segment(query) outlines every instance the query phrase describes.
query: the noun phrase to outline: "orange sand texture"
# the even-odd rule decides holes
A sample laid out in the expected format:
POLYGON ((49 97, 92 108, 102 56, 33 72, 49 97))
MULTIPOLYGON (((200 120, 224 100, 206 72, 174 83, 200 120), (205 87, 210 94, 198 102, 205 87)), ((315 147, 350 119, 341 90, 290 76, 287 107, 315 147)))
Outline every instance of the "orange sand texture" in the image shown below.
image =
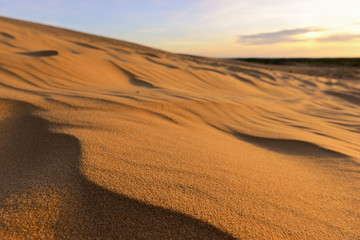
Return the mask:
POLYGON ((179 55, 126 42, 0 17, 0 239, 360 239, 360 82, 311 76, 266 69, 255 65, 232 61, 179 55))

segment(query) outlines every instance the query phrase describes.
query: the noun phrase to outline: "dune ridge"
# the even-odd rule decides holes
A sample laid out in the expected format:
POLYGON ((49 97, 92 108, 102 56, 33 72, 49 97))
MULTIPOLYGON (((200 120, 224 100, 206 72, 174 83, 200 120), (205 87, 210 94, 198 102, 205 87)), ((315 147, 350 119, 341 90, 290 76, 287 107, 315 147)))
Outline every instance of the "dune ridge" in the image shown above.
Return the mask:
POLYGON ((256 64, 175 54, 123 41, 17 20, 0 17, 0 211, 0 239, 309 239, 360 239, 360 148, 359 110, 360 81, 312 76, 269 69, 256 64))

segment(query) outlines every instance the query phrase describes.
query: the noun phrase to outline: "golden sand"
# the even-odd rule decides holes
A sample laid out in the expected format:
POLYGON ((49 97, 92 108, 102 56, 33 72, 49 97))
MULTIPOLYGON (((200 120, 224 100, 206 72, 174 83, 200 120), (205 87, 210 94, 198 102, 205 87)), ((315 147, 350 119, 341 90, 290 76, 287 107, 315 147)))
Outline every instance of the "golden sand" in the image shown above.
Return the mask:
POLYGON ((232 61, 179 55, 126 42, 0 17, 0 239, 360 239, 360 82, 273 70, 252 64, 232 61))

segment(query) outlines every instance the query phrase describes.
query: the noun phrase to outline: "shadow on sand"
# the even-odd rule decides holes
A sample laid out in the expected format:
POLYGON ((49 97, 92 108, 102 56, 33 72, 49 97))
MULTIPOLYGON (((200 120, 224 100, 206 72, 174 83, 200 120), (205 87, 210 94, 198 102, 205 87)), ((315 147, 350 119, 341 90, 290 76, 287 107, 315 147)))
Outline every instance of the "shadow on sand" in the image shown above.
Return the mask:
MULTIPOLYGON (((58 239, 234 239, 232 236, 209 224, 184 214, 148 204, 142 202, 108 190, 97 185, 89 180, 80 172, 81 156, 81 145, 79 140, 73 136, 51 132, 52 123, 38 117, 34 116, 33 112, 40 109, 27 103, 6 100, 6 104, 10 104, 15 109, 14 113, 0 120, 0 134, 7 139, 0 142, 1 168, 1 180, 7 183, 15 181, 8 185, 0 185, 0 226, 0 233, 6 231, 21 231, 10 225, 1 215, 9 207, 5 199, 16 194, 20 196, 30 185, 55 186, 61 194, 61 205, 54 224, 55 228, 51 238, 58 239)), ((35 216, 35 224, 28 224, 26 219, 19 215, 13 217, 13 225, 21 226, 25 224, 28 229, 21 229, 22 233, 29 237, 36 236, 31 233, 42 226, 36 226, 51 219, 36 219, 42 216, 35 216)), ((44 199, 50 203, 40 207, 44 212, 53 211, 46 206, 51 206, 51 197, 47 200, 44 194, 44 199)), ((26 203, 32 201, 26 201, 24 206, 31 212, 35 207, 26 203)), ((0 101, 0 106, 5 102, 0 101)))

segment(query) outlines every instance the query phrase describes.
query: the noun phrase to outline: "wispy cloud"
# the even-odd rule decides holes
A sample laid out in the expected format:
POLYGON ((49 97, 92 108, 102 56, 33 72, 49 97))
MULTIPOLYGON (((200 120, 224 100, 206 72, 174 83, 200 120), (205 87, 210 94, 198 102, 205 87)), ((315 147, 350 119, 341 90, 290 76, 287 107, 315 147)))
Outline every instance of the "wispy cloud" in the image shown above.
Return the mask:
POLYGON ((269 44, 273 44, 283 42, 289 42, 302 41, 302 39, 300 39, 296 38, 297 35, 311 32, 315 32, 322 31, 323 29, 311 27, 307 28, 303 28, 289 29, 273 32, 260 33, 251 35, 247 35, 239 36, 237 40, 237 43, 241 43, 249 45, 269 44))
POLYGON ((329 36, 322 38, 317 38, 316 40, 320 42, 343 42, 350 41, 356 39, 360 39, 360 34, 343 34, 339 35, 335 35, 329 36))

